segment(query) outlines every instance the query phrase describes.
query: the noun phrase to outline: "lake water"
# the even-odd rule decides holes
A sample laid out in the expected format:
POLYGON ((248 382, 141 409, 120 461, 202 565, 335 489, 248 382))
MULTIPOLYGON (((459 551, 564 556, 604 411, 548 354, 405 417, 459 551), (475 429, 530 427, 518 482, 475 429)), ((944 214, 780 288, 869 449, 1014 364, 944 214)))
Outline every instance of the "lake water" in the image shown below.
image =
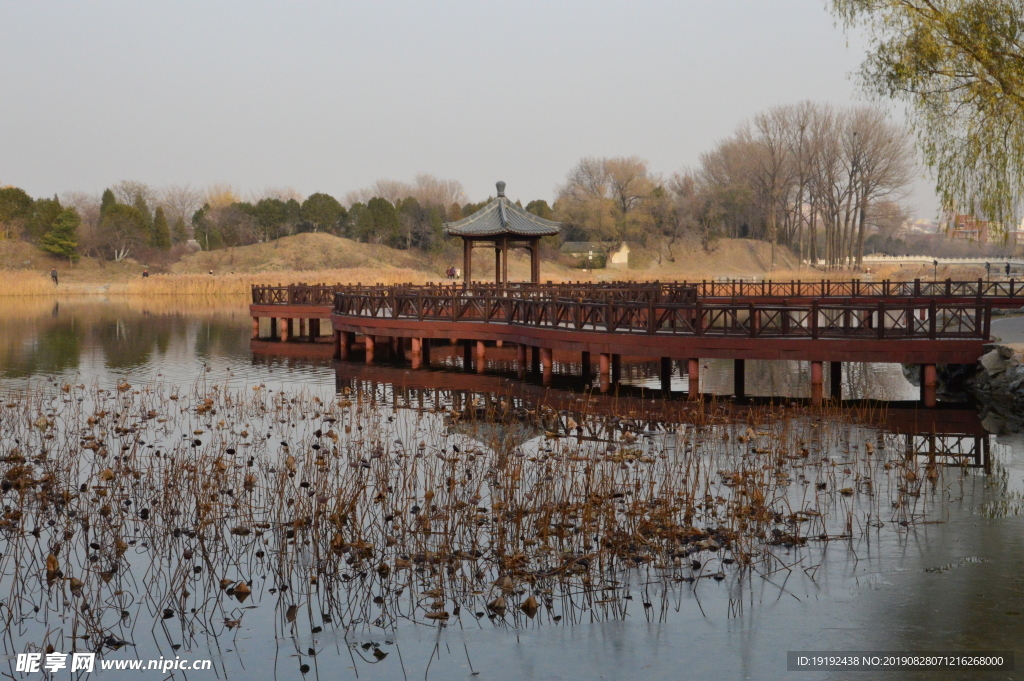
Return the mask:
MULTIPOLYGON (((716 467, 744 465, 752 456, 767 456, 777 537, 789 532, 785 513, 813 510, 791 522, 820 523, 823 541, 744 544, 759 560, 744 571, 739 547, 703 550, 667 566, 646 557, 604 584, 607 598, 597 597, 588 575, 518 577, 505 596, 516 603, 532 592, 543 598, 536 617, 487 608, 503 569, 483 560, 442 569, 411 568, 403 589, 359 566, 358 543, 346 536, 345 558, 312 585, 300 577, 319 554, 282 534, 249 518, 246 533, 228 536, 208 564, 181 555, 199 551, 188 536, 154 537, 136 514, 159 491, 126 487, 121 527, 97 516, 92 533, 101 549, 69 541, 63 551, 101 603, 83 611, 64 577, 46 584, 41 564, 68 518, 35 527, 0 531, 0 616, 6 623, 2 664, 13 678, 40 678, 14 670, 16 652, 70 649, 73 626, 114 633, 132 645, 104 649, 105 659, 211 658, 215 671, 176 672, 175 678, 306 679, 652 679, 1021 678, 1021 672, 788 672, 786 651, 1013 651, 1024 635, 1024 438, 978 435, 969 410, 949 409, 943 418, 964 420, 969 437, 938 437, 946 446, 970 449, 988 440, 990 467, 938 466, 927 481, 899 477, 908 436, 873 425, 885 410, 810 412, 789 403, 809 392, 808 368, 797 363, 746 363, 749 394, 784 398, 744 411, 723 403, 684 413, 685 403, 662 404, 654 364, 626 365, 618 396, 593 395, 567 357, 553 390, 518 383, 499 359, 485 376, 460 372, 460 352, 439 348, 430 372, 394 365, 340 364, 293 346, 286 357, 252 349, 246 300, 137 301, 70 300, 5 303, 0 314, 0 392, 7 403, 0 421, 1 471, 8 473, 43 432, 71 445, 92 426, 110 454, 69 475, 93 481, 105 465, 121 476, 121 465, 185 485, 171 470, 208 451, 243 472, 258 469, 257 495, 282 518, 292 513, 271 487, 313 431, 339 430, 335 456, 351 462, 323 480, 325 498, 341 491, 365 465, 368 474, 406 480, 417 511, 455 453, 478 452, 463 474, 488 478, 483 507, 531 480, 531 496, 564 482, 543 474, 554 468, 586 477, 599 458, 637 451, 608 469, 619 483, 643 479, 642 464, 671 476, 697 458, 710 462, 701 484, 731 500, 716 467), (538 423, 540 402, 568 412, 582 404, 600 427, 585 432, 538 423), (209 582, 204 565, 253 584, 249 598, 228 598, 209 582), (499 484, 488 451, 503 448, 524 458, 514 483, 499 484), (101 580, 109 536, 112 531, 132 546, 101 580), (447 619, 425 619, 431 586, 440 584, 447 619), (102 411, 120 417, 119 424, 86 426, 84 417, 102 411), (29 402, 44 425, 14 421, 29 402), (502 409, 519 416, 495 419, 464 416, 502 409), (202 409, 204 395, 214 395, 219 416, 202 409), (411 452, 417 440, 442 463, 411 452), (382 448, 383 458, 358 457, 370 445, 382 448), (60 432, 74 418, 77 430, 60 432)), ((911 401, 917 394, 897 366, 855 365, 845 368, 845 397, 911 401)), ((731 362, 702 362, 704 391, 726 395, 731 389, 731 362)), ((554 564, 598 553, 572 524, 562 524, 567 548, 554 564)), ((5 513, 13 514, 25 501, 17 485, 4 492, 5 513)), ((369 505, 364 521, 367 540, 386 536, 369 505)), ((307 501, 296 486, 294 507, 319 503, 314 476, 307 501)), ((172 518, 177 488, 152 510, 172 518)), ((930 432, 924 427, 908 441, 927 445, 930 432)), ((127 678, 135 672, 95 672, 99 678, 127 678)), ((181 525, 195 509, 183 495, 181 525)), ((687 388, 677 369, 674 391, 687 388)), ((396 551, 414 546, 399 536, 396 551)), ((651 472, 652 487, 666 482, 651 472)), ((228 496, 242 498, 241 483, 228 496)))

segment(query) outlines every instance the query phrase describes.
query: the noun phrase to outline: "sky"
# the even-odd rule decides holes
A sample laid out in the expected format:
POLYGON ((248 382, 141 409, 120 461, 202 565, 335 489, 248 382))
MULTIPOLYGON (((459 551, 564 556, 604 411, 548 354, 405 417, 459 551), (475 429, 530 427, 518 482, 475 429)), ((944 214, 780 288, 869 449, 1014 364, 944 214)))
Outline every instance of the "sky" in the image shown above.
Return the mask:
MULTIPOLYGON (((74 190, 95 193, 122 179, 158 185, 227 183, 246 196, 273 187, 343 196, 383 178, 411 181, 418 172, 461 181, 473 202, 494 194, 494 181, 506 180, 511 198, 552 200, 570 168, 585 156, 639 156, 664 175, 697 164, 700 156, 751 116, 772 106, 808 100, 845 105, 867 102, 852 76, 864 55, 866 41, 837 27, 822 0, 653 0, 377 1, 373 2, 255 1, 76 2, 0 0, 0 185, 19 185, 35 197, 74 190)), ((924 173, 907 202, 919 217, 933 218, 937 203, 924 173)))

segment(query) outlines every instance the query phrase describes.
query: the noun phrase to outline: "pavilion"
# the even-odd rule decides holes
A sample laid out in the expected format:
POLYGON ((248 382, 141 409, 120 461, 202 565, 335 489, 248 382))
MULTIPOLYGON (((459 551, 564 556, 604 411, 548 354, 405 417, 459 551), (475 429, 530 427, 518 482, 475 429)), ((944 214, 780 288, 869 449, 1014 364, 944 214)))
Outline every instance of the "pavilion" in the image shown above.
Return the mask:
POLYGON ((497 197, 475 213, 458 221, 445 223, 445 234, 462 237, 464 242, 464 260, 463 271, 464 283, 472 282, 472 249, 478 246, 493 247, 495 252, 495 280, 498 285, 508 284, 508 253, 510 248, 524 248, 529 250, 531 255, 531 283, 540 283, 540 261, 539 242, 542 237, 559 234, 561 223, 545 219, 528 212, 510 201, 505 195, 506 182, 500 181, 496 183, 497 197))

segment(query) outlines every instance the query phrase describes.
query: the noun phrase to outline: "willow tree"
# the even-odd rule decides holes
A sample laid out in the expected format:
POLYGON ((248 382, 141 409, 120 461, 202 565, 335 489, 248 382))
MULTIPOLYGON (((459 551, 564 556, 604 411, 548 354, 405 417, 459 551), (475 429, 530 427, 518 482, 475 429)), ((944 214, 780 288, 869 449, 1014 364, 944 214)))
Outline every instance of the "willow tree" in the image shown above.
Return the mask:
POLYGON ((867 29, 871 48, 859 74, 868 91, 906 101, 924 159, 935 173, 938 193, 946 209, 982 215, 1004 225, 1011 219, 1024 191, 1024 0, 831 0, 832 10, 848 28, 861 25, 867 29))

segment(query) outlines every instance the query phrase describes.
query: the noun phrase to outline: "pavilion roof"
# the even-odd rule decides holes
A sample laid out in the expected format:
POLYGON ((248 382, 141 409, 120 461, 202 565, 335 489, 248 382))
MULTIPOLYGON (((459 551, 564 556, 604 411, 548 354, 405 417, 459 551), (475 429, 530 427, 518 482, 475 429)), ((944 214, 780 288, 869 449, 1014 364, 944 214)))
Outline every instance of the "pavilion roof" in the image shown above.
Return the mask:
POLYGON ((458 221, 445 223, 445 234, 452 236, 475 237, 511 236, 534 237, 546 236, 558 234, 561 229, 561 223, 542 218, 531 213, 510 202, 504 192, 505 182, 497 182, 498 196, 475 213, 458 221))

